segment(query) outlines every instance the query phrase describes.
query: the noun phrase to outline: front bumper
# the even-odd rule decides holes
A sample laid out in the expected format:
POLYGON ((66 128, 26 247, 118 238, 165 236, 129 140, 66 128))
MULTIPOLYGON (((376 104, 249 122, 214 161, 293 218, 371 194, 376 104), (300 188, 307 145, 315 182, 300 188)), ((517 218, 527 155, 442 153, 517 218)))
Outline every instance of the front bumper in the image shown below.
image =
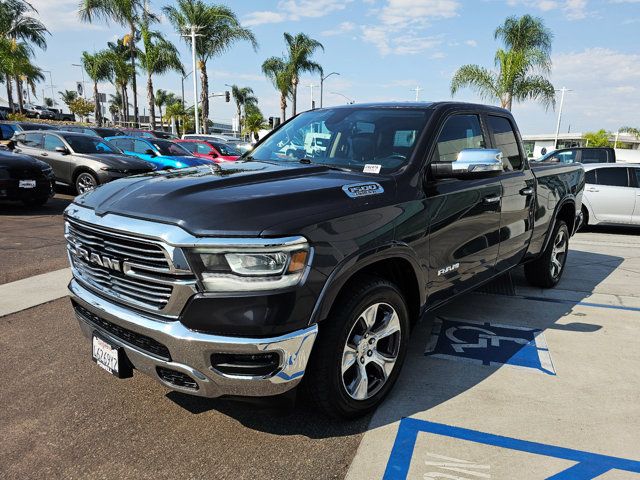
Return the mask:
POLYGON ((281 394, 296 386, 302 378, 317 334, 317 325, 281 336, 270 338, 253 338, 231 337, 199 333, 188 329, 178 321, 162 321, 109 302, 73 280, 69 285, 72 301, 81 308, 76 308, 76 315, 84 335, 90 339, 95 331, 114 344, 123 347, 129 360, 136 369, 150 376, 171 389, 194 395, 206 397, 217 397, 225 395, 242 396, 267 396, 281 394), (254 354, 277 353, 279 357, 279 366, 271 375, 258 377, 222 374, 212 366, 211 356, 217 353, 250 355, 254 354), (152 340, 166 347, 170 355, 170 360, 164 359, 129 342, 125 338, 132 338, 131 332, 152 340), (159 375, 158 368, 169 369, 188 376, 197 384, 197 388, 184 387, 168 381, 159 375), (113 333, 118 328, 105 329, 83 313, 82 309, 130 333, 119 337, 113 333))

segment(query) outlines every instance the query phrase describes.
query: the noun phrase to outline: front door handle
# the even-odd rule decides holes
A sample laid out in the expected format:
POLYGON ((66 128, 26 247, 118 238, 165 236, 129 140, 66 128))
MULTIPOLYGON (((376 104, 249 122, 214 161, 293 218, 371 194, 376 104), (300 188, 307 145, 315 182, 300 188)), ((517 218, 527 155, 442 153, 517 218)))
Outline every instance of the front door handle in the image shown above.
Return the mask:
POLYGON ((501 198, 501 196, 490 196, 484 198, 483 201, 486 204, 492 204, 500 202, 501 198))
POLYGON ((588 188, 587 187, 586 191, 591 192, 599 192, 599 189, 592 187, 588 188))
POLYGON ((533 195, 534 191, 535 190, 531 187, 527 187, 522 189, 521 189, 519 193, 524 196, 529 196, 533 195))
POLYGON ((41 156, 45 156, 45 157, 49 155, 45 152, 43 152, 42 151, 41 156))

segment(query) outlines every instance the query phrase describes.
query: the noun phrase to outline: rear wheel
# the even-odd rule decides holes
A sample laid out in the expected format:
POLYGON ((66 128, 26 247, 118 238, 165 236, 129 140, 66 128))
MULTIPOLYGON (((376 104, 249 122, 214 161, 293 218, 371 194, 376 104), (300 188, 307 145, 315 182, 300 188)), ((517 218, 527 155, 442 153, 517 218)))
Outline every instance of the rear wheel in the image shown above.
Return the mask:
POLYGON ((397 379, 406 354, 409 332, 408 310, 402 294, 394 284, 383 279, 368 277, 363 277, 343 294, 332 311, 332 315, 320 325, 318 340, 305 377, 305 382, 311 397, 322 410, 330 416, 352 418, 363 415, 376 408, 388 393, 397 379))
POLYGON ((96 188, 98 184, 97 178, 91 173, 87 172, 81 172, 76 178, 75 185, 77 194, 81 194, 87 192, 96 188))
POLYGON ((568 253, 569 239, 569 229, 564 221, 559 220, 555 225, 550 241, 545 251, 535 260, 524 265, 524 270, 527 281, 532 285, 544 288, 552 288, 558 283, 564 270, 568 253))

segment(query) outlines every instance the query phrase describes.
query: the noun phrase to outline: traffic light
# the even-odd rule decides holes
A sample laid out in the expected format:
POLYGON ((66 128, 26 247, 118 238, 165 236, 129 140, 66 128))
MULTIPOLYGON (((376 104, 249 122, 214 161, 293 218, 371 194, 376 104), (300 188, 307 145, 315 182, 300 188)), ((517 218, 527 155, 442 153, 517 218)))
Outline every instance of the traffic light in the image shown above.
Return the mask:
POLYGON ((274 121, 273 124, 274 128, 276 128, 280 125, 281 121, 280 117, 274 117, 274 121))
POLYGON ((269 117, 268 120, 268 124, 270 129, 273 129, 274 125, 274 117, 269 117))
POLYGON ((225 91, 225 100, 228 104, 230 101, 230 93, 229 91, 225 91))

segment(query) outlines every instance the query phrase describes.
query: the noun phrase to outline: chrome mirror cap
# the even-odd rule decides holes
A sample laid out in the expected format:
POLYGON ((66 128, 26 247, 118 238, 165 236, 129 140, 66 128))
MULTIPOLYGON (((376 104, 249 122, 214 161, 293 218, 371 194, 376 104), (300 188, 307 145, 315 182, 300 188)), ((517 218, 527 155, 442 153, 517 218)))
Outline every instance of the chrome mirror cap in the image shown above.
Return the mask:
POLYGON ((452 163, 452 170, 454 174, 493 172, 499 172, 503 170, 502 151, 495 149, 464 149, 459 153, 456 161, 452 163))

